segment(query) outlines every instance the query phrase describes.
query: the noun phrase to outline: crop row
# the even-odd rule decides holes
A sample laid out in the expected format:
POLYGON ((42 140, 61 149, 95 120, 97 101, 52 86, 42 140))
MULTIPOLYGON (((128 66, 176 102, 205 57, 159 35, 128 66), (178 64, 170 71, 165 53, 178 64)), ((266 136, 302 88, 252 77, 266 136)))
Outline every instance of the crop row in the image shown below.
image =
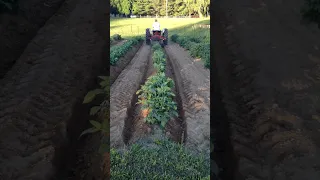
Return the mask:
POLYGON ((139 43, 142 39, 140 36, 129 39, 122 45, 120 46, 114 46, 110 48, 110 64, 115 66, 119 58, 125 55, 132 47, 133 46, 139 43))
POLYGON ((171 40, 176 43, 177 43, 187 50, 189 50, 191 56, 197 58, 202 58, 200 59, 204 62, 204 66, 207 68, 210 68, 210 43, 205 41, 203 41, 198 38, 192 37, 182 36, 175 34, 174 33, 171 37, 171 40))
POLYGON ((161 48, 160 44, 156 44, 152 46, 153 52, 153 57, 152 55, 153 64, 158 73, 148 78, 145 84, 137 92, 139 100, 138 99, 138 104, 141 104, 143 112, 147 112, 145 118, 144 116, 146 122, 152 124, 160 124, 161 127, 164 128, 166 124, 171 118, 178 117, 177 109, 177 105, 174 99, 175 94, 171 91, 174 86, 174 81, 165 75, 166 61, 165 55, 161 48))

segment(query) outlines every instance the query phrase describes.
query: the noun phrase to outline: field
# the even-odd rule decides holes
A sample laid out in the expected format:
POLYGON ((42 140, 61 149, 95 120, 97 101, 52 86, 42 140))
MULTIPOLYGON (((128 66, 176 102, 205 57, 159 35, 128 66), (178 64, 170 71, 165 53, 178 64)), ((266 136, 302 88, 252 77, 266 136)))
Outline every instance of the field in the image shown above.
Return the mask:
MULTIPOLYGON (((111 19, 110 20, 110 36, 114 34, 120 34, 123 38, 128 38, 136 36, 145 36, 145 32, 146 28, 152 28, 152 25, 155 19, 153 18, 141 18, 121 19, 113 18, 111 19)), ((167 18, 169 19, 163 18, 159 18, 158 21, 160 24, 160 29, 165 28, 169 29, 169 32, 171 35, 177 33, 182 34, 195 35, 200 31, 203 33, 206 33, 207 37, 206 41, 210 41, 210 32, 208 28, 207 31, 200 30, 198 29, 195 30, 191 28, 193 25, 202 24, 210 24, 210 19, 208 18, 202 19, 194 18, 167 18)))
MULTIPOLYGON (((118 179, 133 176, 141 178, 145 176, 135 168, 147 166, 151 169, 161 167, 161 171, 155 173, 151 178, 187 178, 207 178, 209 174, 210 132, 209 128, 210 120, 210 73, 198 57, 192 57, 190 52, 171 40, 171 36, 175 34, 181 37, 188 37, 202 40, 197 43, 209 45, 207 39, 199 37, 196 32, 201 32, 210 38, 208 25, 204 28, 196 25, 209 23, 209 19, 202 20, 188 19, 179 20, 175 19, 168 19, 166 23, 161 23, 165 19, 159 19, 161 26, 169 29, 169 43, 163 48, 156 42, 146 46, 144 34, 147 20, 152 25, 154 19, 111 19, 111 37, 115 34, 121 35, 122 39, 112 46, 110 60, 115 59, 114 63, 110 68, 110 78, 114 79, 111 84, 110 99, 110 144, 112 148, 111 159, 111 177, 118 179), (130 161, 128 154, 132 153, 138 142, 142 152, 155 156, 154 150, 159 149, 155 143, 164 140, 183 144, 181 155, 174 153, 174 148, 165 153, 168 158, 176 161, 175 166, 155 161, 143 160, 137 162, 137 166, 124 165, 114 164, 116 163, 130 161), (130 49, 126 50, 126 54, 119 58, 113 58, 113 51, 118 52, 135 38, 140 40, 130 49), (194 169, 194 173, 180 171, 183 165, 185 169, 194 169), (194 154, 198 153, 204 155, 204 162, 194 154), (189 163, 185 156, 190 156, 194 163, 189 163), (200 167, 191 167, 195 163, 200 163, 200 167), (126 144, 134 148, 126 149, 126 144), (135 33, 130 33, 132 28, 132 32, 136 29, 135 33), (162 175, 167 173, 167 177, 162 175)), ((143 153, 139 153, 131 158, 146 159, 143 153)), ((163 162, 168 161, 164 157, 163 162)))

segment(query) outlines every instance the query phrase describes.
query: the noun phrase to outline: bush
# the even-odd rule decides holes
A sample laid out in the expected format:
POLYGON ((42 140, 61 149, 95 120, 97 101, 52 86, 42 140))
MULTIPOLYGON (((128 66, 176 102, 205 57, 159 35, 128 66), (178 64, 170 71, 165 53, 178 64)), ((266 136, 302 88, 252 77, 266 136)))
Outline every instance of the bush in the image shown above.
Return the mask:
POLYGON ((190 50, 194 47, 197 46, 197 43, 193 42, 191 42, 187 43, 184 47, 185 49, 190 50))
POLYGON ((191 47, 190 51, 190 55, 194 57, 201 57, 202 53, 202 49, 200 48, 202 48, 202 44, 196 43, 195 44, 193 47, 191 47))
POLYGON ((121 35, 117 34, 114 34, 111 38, 114 40, 121 40, 122 38, 121 39, 121 35))
POLYGON ((111 65, 115 65, 120 57, 121 57, 126 54, 128 50, 132 48, 132 46, 133 46, 139 43, 142 39, 141 37, 136 37, 131 39, 130 39, 122 45, 120 46, 114 46, 110 48, 110 63, 111 65))
POLYGON ((183 37, 179 37, 177 40, 177 43, 181 45, 182 47, 186 47, 190 42, 190 41, 187 37, 181 36, 183 37))
POLYGON ((127 150, 123 152, 119 152, 111 148, 111 175, 110 179, 118 180, 135 178, 136 179, 143 179, 162 180, 166 179, 170 180, 183 179, 210 179, 210 161, 201 155, 195 155, 186 150, 183 146, 165 139, 166 140, 155 140, 147 146, 145 144, 139 143, 133 145, 127 150))
POLYGON ((210 54, 206 54, 201 58, 204 63, 204 65, 206 68, 210 68, 210 54))
POLYGON ((179 36, 177 34, 173 34, 171 37, 171 39, 173 42, 177 42, 177 40, 179 36))

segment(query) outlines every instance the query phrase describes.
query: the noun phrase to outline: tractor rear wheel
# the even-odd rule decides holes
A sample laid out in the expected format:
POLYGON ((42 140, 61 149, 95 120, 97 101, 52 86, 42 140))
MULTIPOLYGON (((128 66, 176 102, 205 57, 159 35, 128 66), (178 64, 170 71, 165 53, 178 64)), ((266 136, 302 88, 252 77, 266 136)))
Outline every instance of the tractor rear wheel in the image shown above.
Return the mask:
POLYGON ((149 45, 151 44, 150 37, 151 37, 150 30, 148 27, 146 30, 146 44, 149 45))
POLYGON ((163 41, 164 45, 167 45, 168 43, 168 29, 165 28, 163 33, 163 37, 165 37, 165 40, 163 41))
POLYGON ((164 40, 160 40, 159 43, 160 44, 163 49, 165 45, 164 43, 164 40))

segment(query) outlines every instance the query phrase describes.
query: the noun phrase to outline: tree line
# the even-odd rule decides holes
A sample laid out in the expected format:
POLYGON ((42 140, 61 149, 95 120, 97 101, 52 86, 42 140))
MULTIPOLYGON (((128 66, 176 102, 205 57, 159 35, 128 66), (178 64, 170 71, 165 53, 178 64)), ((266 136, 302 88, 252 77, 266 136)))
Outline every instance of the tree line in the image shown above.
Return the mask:
POLYGON ((155 16, 185 16, 198 15, 201 17, 207 16, 210 12, 209 8, 210 4, 210 0, 111 0, 110 3, 111 10, 111 14, 120 14, 128 16, 129 15, 140 15, 144 16, 148 15, 155 16))

